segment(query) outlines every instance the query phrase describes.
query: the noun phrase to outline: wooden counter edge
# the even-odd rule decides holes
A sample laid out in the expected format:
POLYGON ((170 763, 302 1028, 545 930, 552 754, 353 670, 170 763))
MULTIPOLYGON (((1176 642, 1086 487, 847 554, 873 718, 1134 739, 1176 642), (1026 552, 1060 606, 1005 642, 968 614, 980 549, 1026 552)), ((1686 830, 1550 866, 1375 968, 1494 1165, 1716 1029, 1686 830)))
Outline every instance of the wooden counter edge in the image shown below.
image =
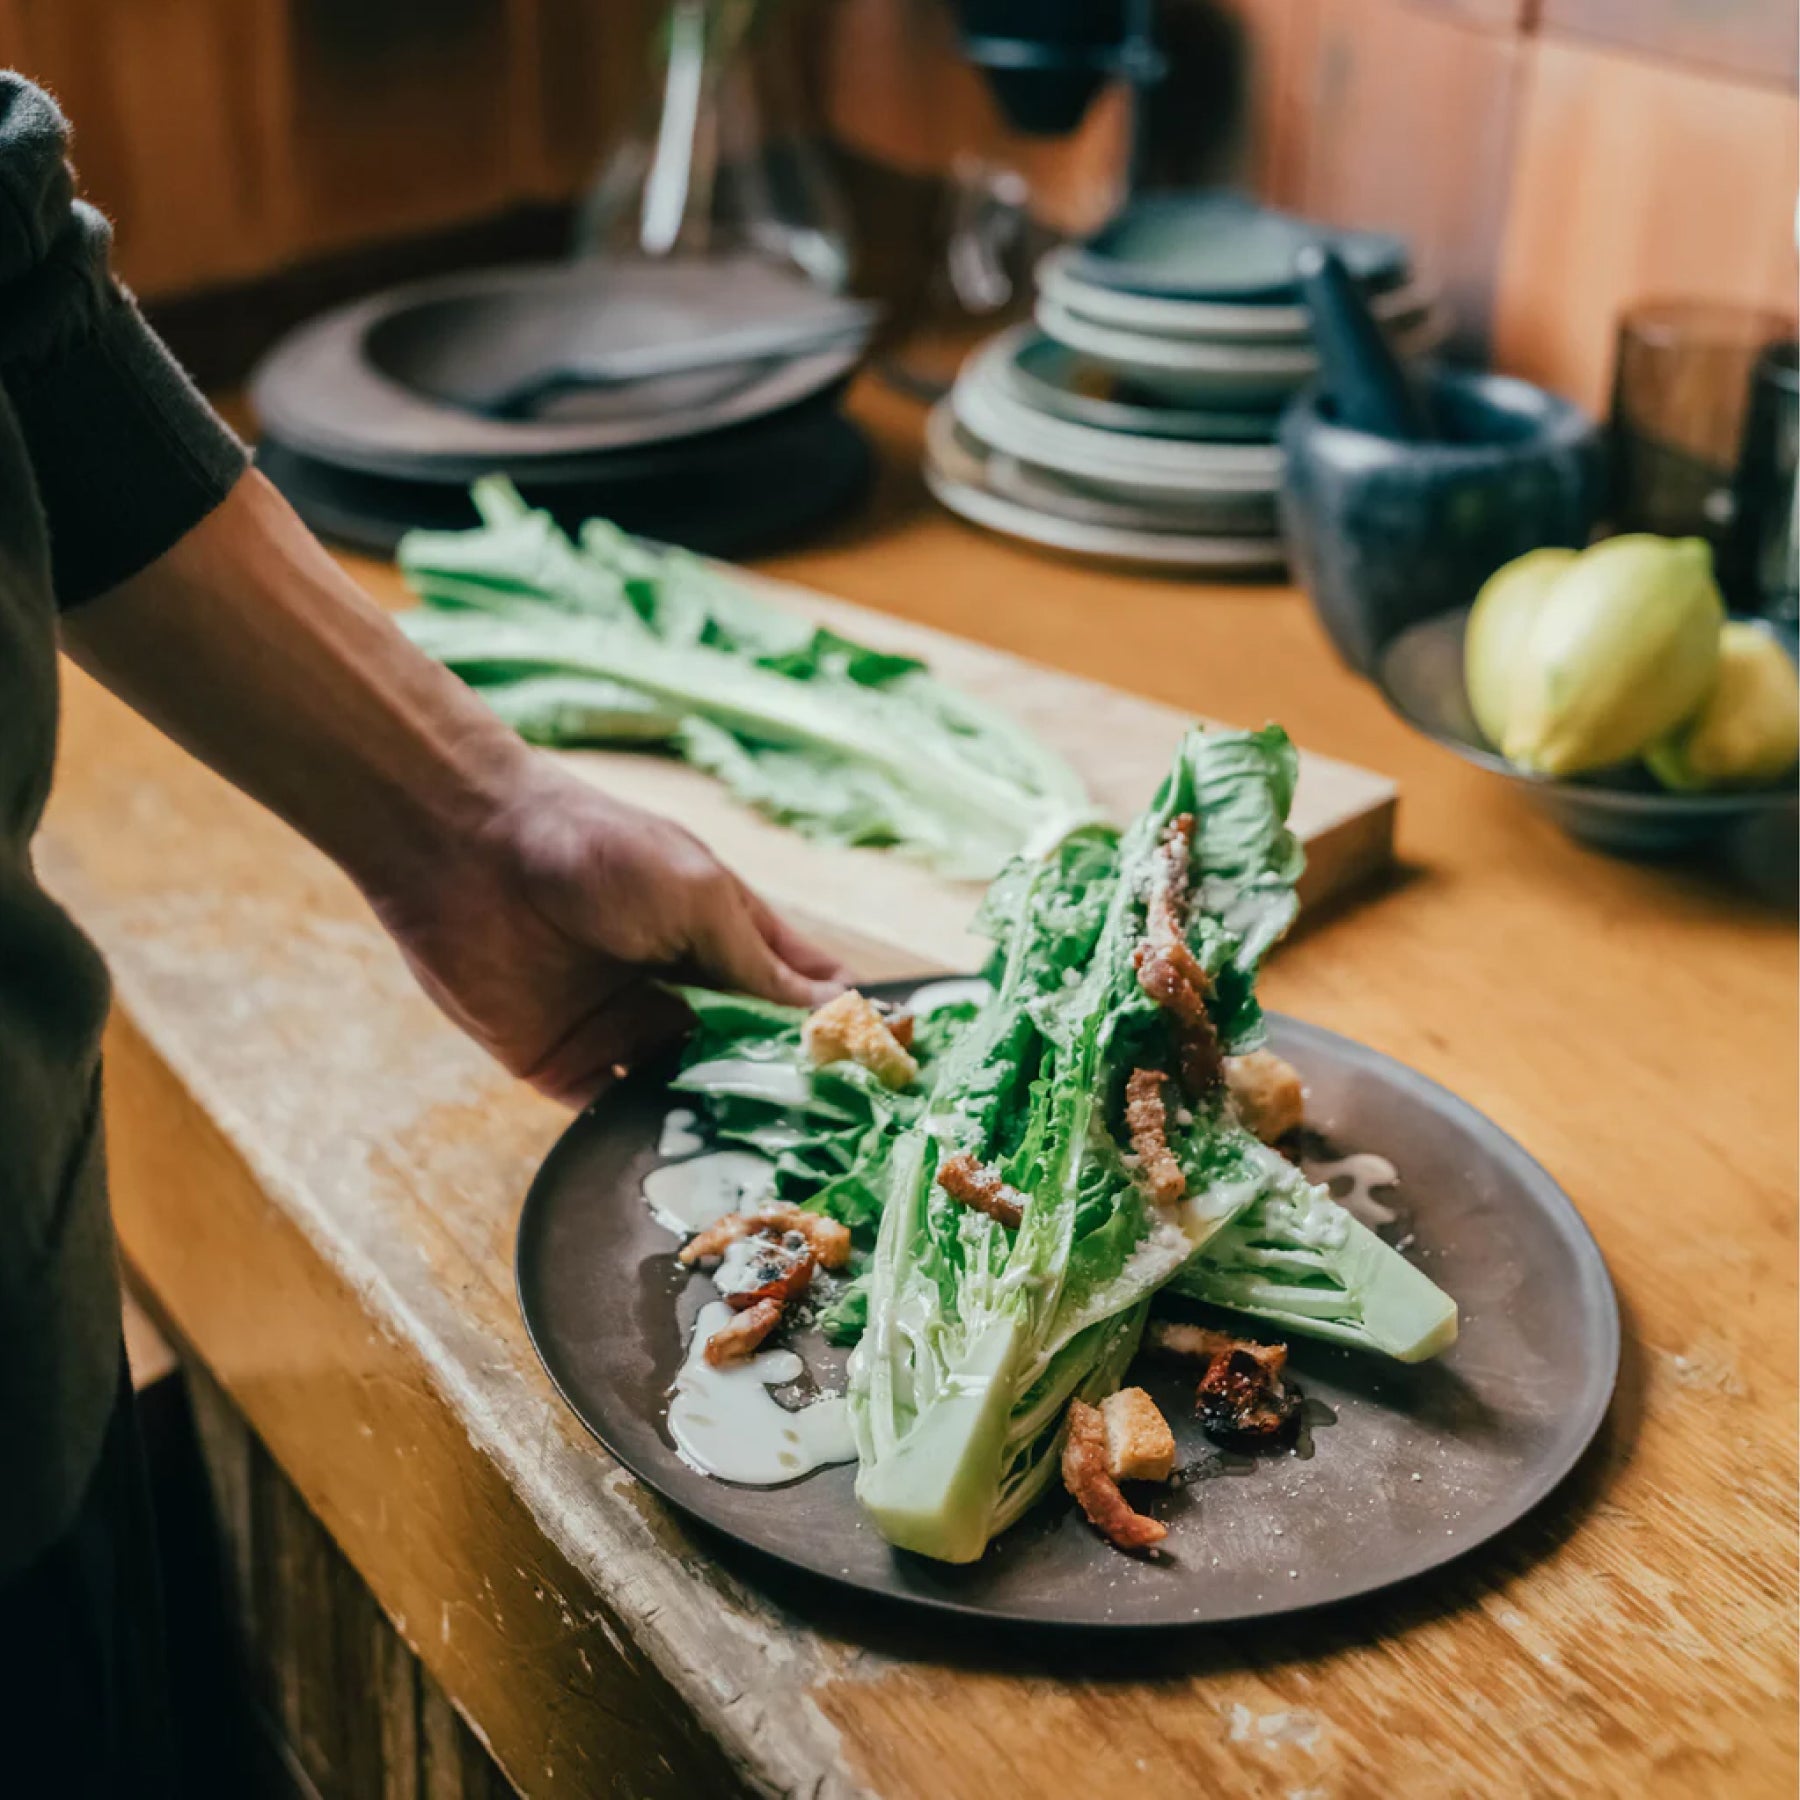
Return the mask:
POLYGON ((437 1388, 419 1350, 376 1328, 367 1304, 261 1190, 250 1168, 121 1007, 107 1035, 107 1120, 113 1201, 123 1255, 162 1313, 197 1352, 372 1589, 385 1612, 517 1786, 528 1792, 693 1796, 784 1790, 729 1762, 720 1747, 533 1518, 492 1459, 469 1453, 469 1431, 437 1388), (388 1496, 399 1484, 435 1494, 435 1503, 407 1505, 404 1530, 387 1531, 388 1496))

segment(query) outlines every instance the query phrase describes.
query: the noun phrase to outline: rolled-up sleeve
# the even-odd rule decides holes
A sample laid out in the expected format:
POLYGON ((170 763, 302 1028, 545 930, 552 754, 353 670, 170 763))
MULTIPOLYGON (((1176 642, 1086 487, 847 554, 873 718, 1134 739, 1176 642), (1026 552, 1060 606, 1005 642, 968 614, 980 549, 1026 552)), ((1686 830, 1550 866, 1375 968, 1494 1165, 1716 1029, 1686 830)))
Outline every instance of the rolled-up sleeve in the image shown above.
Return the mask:
POLYGON ((224 498, 246 466, 246 448, 209 407, 109 272, 110 228, 94 209, 75 199, 67 157, 69 126, 50 98, 16 73, 0 71, 0 382, 20 427, 48 528, 53 580, 59 605, 73 606, 135 573, 171 546, 224 498))

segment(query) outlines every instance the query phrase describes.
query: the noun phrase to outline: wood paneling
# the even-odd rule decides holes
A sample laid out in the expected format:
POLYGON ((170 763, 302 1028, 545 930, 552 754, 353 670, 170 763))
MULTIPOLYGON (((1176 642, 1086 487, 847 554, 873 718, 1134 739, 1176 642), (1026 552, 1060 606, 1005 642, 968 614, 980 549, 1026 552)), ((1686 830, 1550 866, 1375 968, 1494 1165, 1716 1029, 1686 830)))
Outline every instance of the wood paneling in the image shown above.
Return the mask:
POLYGON ((1618 314, 1638 299, 1691 296, 1793 313, 1796 276, 1794 241, 1795 167, 1800 155, 1800 106, 1792 96, 1546 37, 1532 44, 1496 305, 1494 347, 1502 364, 1601 410, 1607 402, 1618 314))
POLYGON ((1485 342, 1512 156, 1513 126, 1522 56, 1521 40, 1390 0, 1306 0, 1314 9, 1313 40, 1294 113, 1303 138, 1296 198, 1300 210, 1334 223, 1393 230, 1411 241, 1420 270, 1440 283, 1455 314, 1458 342, 1471 349, 1485 342))
POLYGON ((1567 33, 1653 55, 1693 68, 1717 71, 1749 81, 1793 90, 1800 61, 1800 9, 1793 0, 1541 0, 1541 26, 1545 31, 1567 33))

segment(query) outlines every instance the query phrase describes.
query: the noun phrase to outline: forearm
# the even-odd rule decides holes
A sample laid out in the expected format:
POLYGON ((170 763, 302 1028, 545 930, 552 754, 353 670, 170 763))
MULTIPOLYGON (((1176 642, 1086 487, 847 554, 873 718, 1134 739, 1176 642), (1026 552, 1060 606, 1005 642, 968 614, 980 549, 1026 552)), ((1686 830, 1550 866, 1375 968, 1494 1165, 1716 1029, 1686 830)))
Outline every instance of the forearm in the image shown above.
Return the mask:
POLYGON ((263 478, 252 472, 186 537, 140 572, 64 616, 65 645, 81 666, 214 769, 286 819, 378 899, 406 886, 427 863, 448 870, 516 791, 528 751, 458 680, 414 650, 321 547, 263 478))

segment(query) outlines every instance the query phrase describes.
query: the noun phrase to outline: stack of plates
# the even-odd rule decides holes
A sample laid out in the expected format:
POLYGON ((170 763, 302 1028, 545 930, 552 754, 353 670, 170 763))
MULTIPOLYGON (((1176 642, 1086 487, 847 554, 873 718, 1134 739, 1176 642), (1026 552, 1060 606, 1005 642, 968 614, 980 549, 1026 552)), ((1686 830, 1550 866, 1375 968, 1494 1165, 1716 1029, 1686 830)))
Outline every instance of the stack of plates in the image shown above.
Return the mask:
POLYGON ((589 262, 487 270, 397 288, 312 320, 277 346, 252 377, 251 397, 263 431, 257 459, 315 529, 342 543, 386 553, 411 526, 450 528, 476 523, 466 490, 476 477, 499 472, 569 525, 604 515, 631 530, 718 554, 742 554, 777 544, 861 492, 870 467, 866 447, 836 405, 863 345, 839 340, 833 348, 565 393, 524 419, 493 417, 479 401, 533 375, 590 356, 676 344, 821 307, 817 289, 754 258, 685 263, 589 262))
POLYGON ((1274 503, 1281 470, 1274 437, 1281 408, 1317 374, 1318 364, 1292 273, 1295 254, 1304 242, 1330 241, 1368 290, 1373 308, 1405 355, 1421 355, 1443 338, 1446 321, 1429 291, 1413 279, 1403 245, 1381 234, 1331 232, 1231 195, 1165 195, 1137 203, 1086 245, 1056 251, 1040 265, 1036 327, 1018 327, 978 351, 930 422, 926 476, 933 491, 948 508, 984 526, 1062 551, 1197 571, 1261 573, 1284 561, 1274 503))

